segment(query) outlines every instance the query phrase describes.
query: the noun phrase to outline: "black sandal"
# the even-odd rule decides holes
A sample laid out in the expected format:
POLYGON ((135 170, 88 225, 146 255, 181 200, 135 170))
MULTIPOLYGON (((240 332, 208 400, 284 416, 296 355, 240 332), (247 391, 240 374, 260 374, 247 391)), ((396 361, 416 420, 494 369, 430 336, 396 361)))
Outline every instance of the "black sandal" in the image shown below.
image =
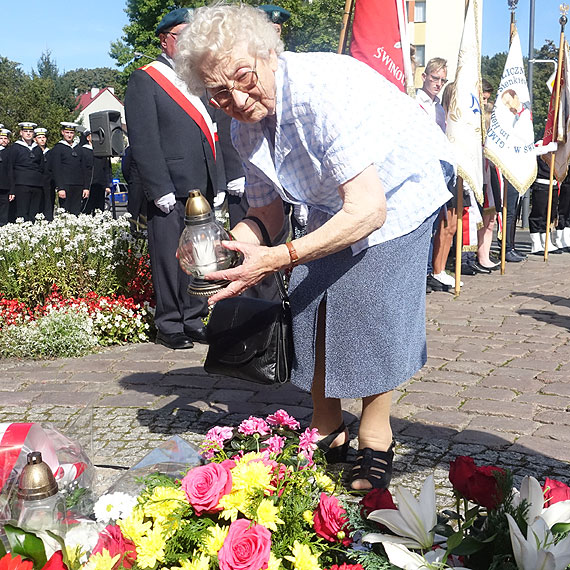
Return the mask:
POLYGON ((326 461, 330 464, 342 462, 346 462, 347 455, 349 447, 349 439, 341 445, 333 447, 331 445, 338 435, 344 432, 346 428, 344 421, 337 429, 317 442, 317 447, 324 453, 326 461))
MULTIPOLYGON (((365 448, 358 450, 356 460, 351 473, 351 486, 354 481, 361 479, 367 480, 372 485, 372 489, 377 489, 388 488, 392 477, 392 472, 394 453, 395 441, 393 441, 387 451, 376 451, 369 448, 365 448)), ((359 491, 368 491, 371 489, 359 489, 359 491)))

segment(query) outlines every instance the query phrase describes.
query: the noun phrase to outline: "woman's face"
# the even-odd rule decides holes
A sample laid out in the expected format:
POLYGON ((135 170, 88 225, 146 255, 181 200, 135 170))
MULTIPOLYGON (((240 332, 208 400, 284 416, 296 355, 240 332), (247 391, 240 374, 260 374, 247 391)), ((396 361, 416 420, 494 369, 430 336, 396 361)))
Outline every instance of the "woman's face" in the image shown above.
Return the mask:
POLYGON ((272 50, 268 58, 264 59, 250 55, 245 44, 239 44, 234 47, 230 56, 221 60, 205 60, 200 69, 200 74, 207 90, 208 97, 218 99, 218 105, 225 113, 241 122, 252 123, 260 121, 267 116, 275 114, 275 72, 277 68, 278 62, 276 53, 272 50))

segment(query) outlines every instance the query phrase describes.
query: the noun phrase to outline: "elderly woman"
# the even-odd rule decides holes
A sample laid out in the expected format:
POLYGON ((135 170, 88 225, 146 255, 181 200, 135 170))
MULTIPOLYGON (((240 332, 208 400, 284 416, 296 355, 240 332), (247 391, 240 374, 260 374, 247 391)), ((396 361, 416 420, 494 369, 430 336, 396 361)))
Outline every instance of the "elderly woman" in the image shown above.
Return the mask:
POLYGON ((390 424, 391 391, 416 373, 426 361, 425 322, 425 277, 429 240, 435 212, 450 198, 443 170, 452 175, 453 168, 445 161, 446 144, 441 131, 414 102, 364 64, 349 57, 326 53, 288 54, 264 13, 248 5, 218 5, 196 9, 179 42, 178 71, 196 94, 206 92, 211 104, 232 116, 232 140, 244 163, 249 214, 260 219, 273 237, 283 225, 283 201, 310 206, 308 234, 276 247, 265 247, 257 224, 247 218, 231 229, 236 240, 223 245, 242 253, 245 261, 238 268, 212 273, 208 278, 232 280, 226 289, 210 298, 210 303, 239 294, 273 272, 293 266, 290 285, 295 361, 292 373, 293 384, 312 393, 313 407, 312 425, 323 437, 319 444, 331 462, 345 459, 350 437, 342 417, 341 398, 362 398, 357 457, 351 476, 352 489, 386 488, 391 479, 394 444, 390 424))

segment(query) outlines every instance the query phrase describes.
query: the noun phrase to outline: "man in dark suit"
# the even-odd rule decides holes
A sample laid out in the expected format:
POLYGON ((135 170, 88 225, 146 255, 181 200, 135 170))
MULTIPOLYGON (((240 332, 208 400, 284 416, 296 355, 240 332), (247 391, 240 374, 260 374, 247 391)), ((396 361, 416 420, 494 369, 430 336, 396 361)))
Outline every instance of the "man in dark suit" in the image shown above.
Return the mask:
POLYGON ((155 324, 157 328, 157 342, 173 349, 191 348, 194 342, 206 343, 206 334, 201 318, 207 314, 206 299, 188 295, 189 276, 180 269, 176 256, 178 241, 184 227, 185 204, 189 190, 199 189, 211 204, 217 190, 215 151, 215 129, 210 112, 202 99, 192 96, 174 72, 173 59, 176 52, 177 37, 186 25, 189 9, 179 8, 166 15, 156 28, 163 53, 153 62, 133 72, 129 80, 125 100, 126 117, 130 147, 147 200, 149 250, 156 301, 155 324))

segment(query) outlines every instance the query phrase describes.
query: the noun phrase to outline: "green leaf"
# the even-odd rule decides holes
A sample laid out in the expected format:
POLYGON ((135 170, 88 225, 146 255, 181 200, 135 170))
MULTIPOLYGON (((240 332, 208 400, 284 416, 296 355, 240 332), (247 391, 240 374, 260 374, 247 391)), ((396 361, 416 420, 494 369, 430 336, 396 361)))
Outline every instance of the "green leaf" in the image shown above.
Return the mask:
POLYGON ((449 519, 454 520, 458 520, 460 519, 460 515, 455 511, 454 511, 448 509, 442 511, 442 514, 448 517, 449 519))
POLYGON ((467 520, 475 517, 478 515, 480 507, 477 505, 469 509, 465 514, 465 519, 467 520))
POLYGON ((3 543, 1 539, 0 541, 0 558, 2 558, 7 553, 3 543))
POLYGON ((450 525, 438 523, 432 530, 436 533, 443 536, 447 537, 451 536, 454 532, 453 528, 450 525))
POLYGON ((447 544, 447 551, 450 552, 460 545, 463 539, 463 534, 460 530, 448 537, 447 544))
POLYGON ((67 568, 71 568, 64 539, 60 536, 48 530, 47 534, 52 538, 60 545, 62 552, 63 562, 67 568))
POLYGON ((4 528, 13 554, 19 554, 25 558, 31 559, 34 563, 34 568, 41 568, 46 564, 47 560, 44 544, 41 539, 37 537, 34 533, 28 532, 15 526, 7 524, 4 528))
POLYGON ((451 551, 452 554, 460 556, 467 556, 479 551, 484 548, 486 544, 491 542, 495 540, 496 535, 493 536, 481 541, 469 536, 464 539, 460 544, 451 551))
POLYGON ((552 532, 557 534, 559 533, 561 534, 566 533, 570 531, 570 523, 555 523, 551 529, 552 532))

